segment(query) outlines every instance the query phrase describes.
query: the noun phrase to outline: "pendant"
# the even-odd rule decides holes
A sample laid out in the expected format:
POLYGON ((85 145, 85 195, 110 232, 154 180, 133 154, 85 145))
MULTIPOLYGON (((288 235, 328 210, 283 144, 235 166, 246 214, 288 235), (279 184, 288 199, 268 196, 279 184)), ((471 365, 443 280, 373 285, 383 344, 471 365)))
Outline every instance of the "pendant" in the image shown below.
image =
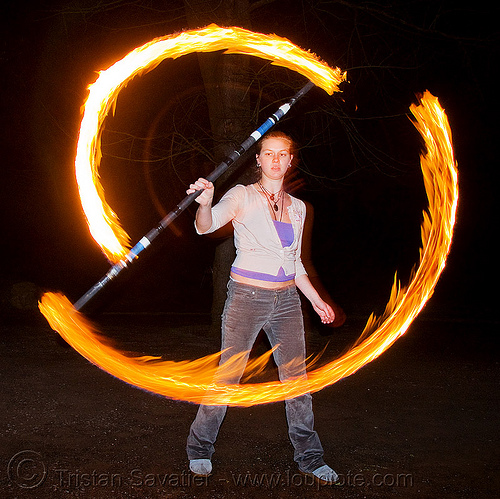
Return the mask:
POLYGON ((274 209, 277 213, 279 209, 277 203, 275 203, 273 209, 274 207, 274 209))

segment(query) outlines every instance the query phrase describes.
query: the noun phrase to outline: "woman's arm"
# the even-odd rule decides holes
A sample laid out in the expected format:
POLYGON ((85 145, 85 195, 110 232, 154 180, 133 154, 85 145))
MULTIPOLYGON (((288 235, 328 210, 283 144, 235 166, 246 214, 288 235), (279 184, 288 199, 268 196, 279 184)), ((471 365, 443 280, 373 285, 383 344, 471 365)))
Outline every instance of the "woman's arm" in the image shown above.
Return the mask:
POLYGON ((205 234, 216 230, 224 226, 237 216, 245 191, 245 187, 240 184, 228 190, 215 206, 212 206, 214 192, 214 188, 213 184, 205 179, 200 178, 186 191, 188 195, 203 188, 203 192, 195 199, 200 205, 196 213, 195 224, 198 234, 205 234))
POLYGON ((313 308, 319 316, 322 322, 326 324, 332 323, 335 319, 335 314, 331 306, 322 299, 314 287, 306 274, 302 274, 295 279, 296 286, 312 304, 313 308))
POLYGON ((210 182, 203 178, 199 178, 194 184, 190 184, 190 188, 185 193, 190 194, 198 190, 204 190, 195 200, 199 205, 196 215, 196 226, 200 233, 208 232, 212 225, 212 215, 211 210, 214 191, 214 187, 212 182, 210 182))

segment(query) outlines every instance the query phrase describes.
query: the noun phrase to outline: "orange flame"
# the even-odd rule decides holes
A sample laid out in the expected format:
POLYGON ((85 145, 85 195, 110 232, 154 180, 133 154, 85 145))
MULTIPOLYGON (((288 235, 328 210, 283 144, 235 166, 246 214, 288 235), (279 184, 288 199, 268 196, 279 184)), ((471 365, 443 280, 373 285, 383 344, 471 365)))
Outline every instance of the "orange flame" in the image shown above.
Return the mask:
MULTIPOLYGON (((308 377, 288 381, 237 385, 225 385, 217 382, 217 354, 190 361, 173 362, 151 357, 129 357, 114 349, 101 339, 93 327, 71 304, 63 295, 48 293, 42 297, 40 308, 52 327, 62 335, 68 343, 89 360, 120 379, 146 390, 175 399, 214 405, 222 404, 247 406, 278 401, 317 391, 350 375, 379 356, 404 334, 432 294, 440 275, 444 268, 451 244, 458 200, 458 182, 450 129, 446 115, 435 97, 426 91, 418 105, 411 105, 415 125, 425 141, 426 151, 420 159, 429 208, 424 212, 421 229, 422 245, 418 267, 412 273, 408 286, 402 287, 396 277, 386 309, 381 317, 370 317, 358 343, 341 357, 308 373, 308 377)), ((270 352, 250 365, 250 370, 257 370, 269 360, 270 352)), ((242 356, 230 359, 223 369, 239 368, 242 356)))
POLYGON ((215 25, 211 25, 206 28, 184 32, 155 39, 132 51, 105 71, 100 72, 98 79, 89 88, 89 94, 85 104, 75 162, 75 171, 83 209, 92 235, 108 259, 113 263, 119 263, 130 249, 128 233, 121 227, 117 216, 105 200, 103 188, 99 181, 98 169, 101 157, 100 140, 104 120, 110 111, 114 108, 119 92, 136 76, 150 71, 165 59, 178 57, 195 52, 208 52, 226 49, 226 53, 246 54, 270 60, 275 64, 296 71, 330 94, 339 90, 338 86, 346 78, 339 68, 333 69, 318 59, 315 55, 305 51, 283 38, 273 35, 266 35, 235 27, 221 28, 215 25))

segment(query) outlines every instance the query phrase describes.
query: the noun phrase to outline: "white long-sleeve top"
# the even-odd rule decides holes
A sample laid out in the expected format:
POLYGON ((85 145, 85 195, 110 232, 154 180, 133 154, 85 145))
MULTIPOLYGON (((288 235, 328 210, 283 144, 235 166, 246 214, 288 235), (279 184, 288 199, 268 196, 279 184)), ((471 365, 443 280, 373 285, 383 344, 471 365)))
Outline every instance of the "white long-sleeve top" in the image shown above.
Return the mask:
MULTIPOLYGON (((266 199, 257 190, 254 185, 237 185, 225 193, 219 202, 211 208, 212 218, 212 225, 204 234, 213 232, 231 221, 234 228, 234 241, 236 249, 236 257, 232 266, 251 271, 277 275, 281 266, 287 276, 293 274, 297 277, 306 273, 301 260, 301 249, 303 230, 306 213, 305 204, 297 198, 290 196, 292 202, 288 210, 294 233, 294 239, 290 246, 283 248, 269 211, 266 199)), ((195 227, 198 234, 202 234, 198 229, 195 221, 195 227)))

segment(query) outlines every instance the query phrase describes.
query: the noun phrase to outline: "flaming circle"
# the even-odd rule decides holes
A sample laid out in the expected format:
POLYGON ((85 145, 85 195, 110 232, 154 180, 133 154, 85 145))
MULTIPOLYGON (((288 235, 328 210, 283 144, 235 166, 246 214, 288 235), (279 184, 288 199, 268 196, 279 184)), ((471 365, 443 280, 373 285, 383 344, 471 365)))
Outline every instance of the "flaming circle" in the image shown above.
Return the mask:
MULTIPOLYGON (((73 307, 68 299, 60 293, 46 293, 41 300, 40 309, 54 330, 87 359, 111 374, 133 385, 170 398, 213 405, 225 404, 246 406, 283 400, 319 390, 353 373, 379 356, 405 333, 432 294, 445 264, 451 244, 458 200, 458 182, 450 129, 447 118, 436 97, 426 91, 418 105, 411 106, 415 126, 424 140, 426 151, 421 157, 421 165, 428 202, 421 227, 422 246, 418 265, 413 269, 408 286, 401 286, 396 276, 385 312, 379 317, 371 316, 357 344, 341 357, 308 373, 307 379, 238 385, 225 385, 217 382, 218 353, 192 361, 166 361, 152 357, 130 357, 110 346, 87 319, 73 307)), ((237 28, 222 28, 212 25, 206 28, 157 39, 134 50, 101 74, 91 86, 81 125, 75 167, 83 207, 92 234, 110 261, 117 263, 127 250, 128 236, 120 226, 117 217, 105 201, 102 187, 97 179, 100 154, 100 137, 103 121, 115 104, 118 93, 134 76, 152 69, 167 57, 173 58, 197 51, 211 51, 224 49, 229 53, 248 54, 266 59, 300 73, 332 95, 346 75, 337 68, 333 70, 313 55, 274 35, 264 35, 237 28)), ((250 372, 266 363, 270 356, 271 351, 248 366, 250 372)), ((237 366, 242 358, 236 356, 223 366, 225 370, 237 366)))
POLYGON ((345 78, 345 74, 338 68, 333 69, 321 61, 314 55, 301 49, 285 39, 272 35, 259 34, 239 28, 221 28, 215 25, 211 25, 203 29, 188 31, 176 35, 157 38, 135 49, 106 70, 101 72, 98 78, 89 88, 89 94, 84 107, 84 115, 81 123, 75 163, 75 171, 82 204, 92 236, 112 263, 117 263, 126 253, 129 248, 129 236, 119 224, 118 218, 104 198, 104 192, 99 180, 98 169, 101 156, 100 139, 104 120, 109 112, 113 110, 119 93, 134 77, 152 70, 166 58, 176 58, 195 52, 208 52, 222 50, 226 53, 251 55, 272 61, 276 65, 282 66, 300 73, 329 94, 339 90, 338 86, 345 78))

